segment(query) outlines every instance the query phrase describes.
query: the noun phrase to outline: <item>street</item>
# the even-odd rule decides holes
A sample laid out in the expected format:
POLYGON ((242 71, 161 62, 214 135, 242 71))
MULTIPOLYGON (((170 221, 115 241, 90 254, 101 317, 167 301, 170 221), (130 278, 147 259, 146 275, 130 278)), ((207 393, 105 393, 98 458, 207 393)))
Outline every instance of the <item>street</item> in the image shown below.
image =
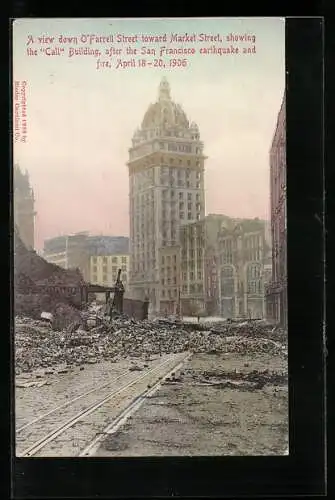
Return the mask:
MULTIPOLYGON (((166 455, 257 455, 286 454, 288 449, 288 408, 287 353, 284 337, 277 333, 278 341, 271 340, 271 331, 268 326, 259 327, 215 324, 215 330, 203 331, 185 331, 181 326, 171 335, 171 328, 147 322, 147 342, 135 341, 146 326, 134 323, 131 331, 126 320, 124 326, 115 332, 101 333, 95 349, 101 353, 101 357, 89 358, 76 364, 72 348, 63 342, 62 355, 66 360, 66 351, 72 352, 73 363, 59 363, 58 358, 50 362, 50 366, 38 366, 32 370, 23 370, 16 377, 16 456, 66 457, 73 456, 143 456, 166 455), (122 354, 126 338, 134 346, 132 354, 122 354), (120 356, 115 359, 116 350, 120 356)), ((40 338, 51 333, 46 327, 34 327, 40 338)), ((90 337, 97 339, 93 329, 90 337)))

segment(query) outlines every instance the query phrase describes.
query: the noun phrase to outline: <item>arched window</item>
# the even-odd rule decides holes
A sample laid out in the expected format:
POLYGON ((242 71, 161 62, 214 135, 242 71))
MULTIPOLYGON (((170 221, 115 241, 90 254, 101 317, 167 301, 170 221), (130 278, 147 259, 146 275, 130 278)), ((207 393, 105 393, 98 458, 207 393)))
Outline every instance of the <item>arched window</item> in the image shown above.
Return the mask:
POLYGON ((262 271, 261 264, 257 263, 252 263, 254 264, 249 264, 247 268, 247 290, 248 294, 262 294, 262 271))
POLYGON ((234 270, 232 266, 226 266, 222 269, 221 274, 221 295, 224 297, 230 297, 234 295, 234 270))

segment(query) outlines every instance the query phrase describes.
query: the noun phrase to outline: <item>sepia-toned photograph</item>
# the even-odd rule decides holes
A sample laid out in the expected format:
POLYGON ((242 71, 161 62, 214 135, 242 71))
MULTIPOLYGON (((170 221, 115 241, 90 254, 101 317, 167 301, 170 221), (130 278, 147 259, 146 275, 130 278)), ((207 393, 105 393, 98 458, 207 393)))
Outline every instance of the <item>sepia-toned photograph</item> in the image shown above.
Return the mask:
POLYGON ((15 434, 15 457, 271 456, 289 455, 286 216, 285 18, 32 19, 13 21, 12 117, 13 149, 12 176, 13 286, 15 434))

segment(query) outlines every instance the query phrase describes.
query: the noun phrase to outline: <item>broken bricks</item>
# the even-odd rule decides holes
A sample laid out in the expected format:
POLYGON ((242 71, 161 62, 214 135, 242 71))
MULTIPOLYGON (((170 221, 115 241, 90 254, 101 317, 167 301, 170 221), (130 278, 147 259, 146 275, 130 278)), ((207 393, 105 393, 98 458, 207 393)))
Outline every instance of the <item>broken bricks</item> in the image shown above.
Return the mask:
POLYGON ((171 325, 148 320, 137 322, 124 316, 116 319, 111 322, 103 319, 101 324, 87 331, 83 329, 81 322, 76 319, 73 324, 60 331, 53 330, 42 321, 35 320, 28 318, 15 318, 15 357, 16 363, 15 370, 17 375, 34 370, 41 367, 49 368, 58 365, 81 365, 95 363, 105 360, 116 362, 124 358, 131 357, 141 360, 146 364, 148 360, 166 354, 183 352, 220 354, 229 353, 267 353, 276 355, 287 356, 287 347, 285 338, 280 336, 277 330, 273 333, 273 327, 265 324, 247 324, 251 334, 246 334, 246 326, 233 323, 228 325, 224 323, 215 325, 216 336, 210 331, 210 326, 202 324, 202 329, 192 329, 189 325, 177 324, 171 334, 171 325))

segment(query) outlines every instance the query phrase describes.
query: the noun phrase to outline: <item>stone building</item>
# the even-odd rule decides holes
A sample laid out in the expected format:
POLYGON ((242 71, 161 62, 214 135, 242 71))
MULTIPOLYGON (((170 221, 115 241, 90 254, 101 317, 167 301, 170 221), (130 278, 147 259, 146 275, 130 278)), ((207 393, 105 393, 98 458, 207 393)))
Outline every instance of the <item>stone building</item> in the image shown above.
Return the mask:
POLYGON ((271 199, 271 226, 272 248, 272 279, 266 290, 267 302, 267 314, 268 318, 274 321, 279 322, 282 326, 287 327, 287 278, 286 249, 287 245, 286 236, 286 136, 286 103, 284 94, 283 100, 280 109, 270 151, 270 177, 271 199))
POLYGON ((157 313, 161 310, 160 301, 165 290, 161 280, 166 278, 161 275, 161 259, 165 255, 161 248, 179 245, 179 229, 181 225, 194 222, 203 218, 205 213, 204 174, 204 165, 205 157, 198 127, 194 122, 190 123, 181 106, 171 99, 169 82, 163 77, 159 87, 158 100, 147 109, 140 128, 135 131, 129 151, 129 159, 128 163, 129 177, 130 244, 131 261, 130 286, 133 298, 143 299, 149 297, 152 312, 157 313))
POLYGON ((65 269, 71 269, 78 268, 83 275, 85 280, 97 284, 110 286, 115 283, 118 269, 121 268, 121 279, 127 284, 130 264, 129 249, 129 241, 128 237, 103 235, 91 235, 86 231, 68 235, 64 235, 48 239, 44 243, 44 257, 48 262, 56 264, 65 269))
POLYGON ((69 235, 64 235, 48 239, 44 241, 43 257, 49 262, 57 265, 65 269, 79 269, 81 272, 85 280, 89 280, 89 256, 87 244, 89 235, 89 232, 82 232, 69 235))
POLYGON ((34 204, 35 202, 33 189, 31 187, 28 172, 23 173, 18 164, 14 165, 13 180, 13 206, 14 224, 19 233, 21 239, 27 248, 28 249, 34 249, 34 237, 35 217, 36 213, 34 209, 34 204))
POLYGON ((121 278, 125 291, 127 291, 130 262, 130 258, 129 254, 114 254, 110 255, 90 255, 90 282, 93 284, 98 284, 104 286, 114 286, 117 278, 118 270, 121 269, 121 278))
POLYGON ((130 266, 129 243, 129 238, 122 236, 96 235, 98 236, 89 236, 87 244, 90 262, 90 283, 108 286, 114 286, 117 278, 118 270, 121 269, 121 278, 126 292, 128 288, 130 266))
POLYGON ((205 233, 205 228, 204 219, 193 223, 181 226, 180 231, 181 261, 181 311, 184 316, 194 315, 200 312, 205 312, 206 304, 204 273, 205 233))
POLYGON ((167 314, 179 314, 180 308, 180 248, 179 244, 174 246, 167 246, 159 248, 160 264, 160 275, 161 279, 160 294, 160 313, 167 314))
POLYGON ((232 220, 222 224, 218 239, 220 266, 220 294, 221 316, 228 318, 246 317, 255 318, 263 318, 265 314, 264 269, 268 253, 268 247, 265 236, 265 222, 258 219, 232 220))
POLYGON ((224 215, 209 214, 201 220, 193 223, 181 226, 180 233, 181 259, 181 307, 183 315, 190 315, 199 312, 211 315, 219 314, 220 310, 219 293, 218 260, 218 236, 222 223, 231 219, 224 215))

